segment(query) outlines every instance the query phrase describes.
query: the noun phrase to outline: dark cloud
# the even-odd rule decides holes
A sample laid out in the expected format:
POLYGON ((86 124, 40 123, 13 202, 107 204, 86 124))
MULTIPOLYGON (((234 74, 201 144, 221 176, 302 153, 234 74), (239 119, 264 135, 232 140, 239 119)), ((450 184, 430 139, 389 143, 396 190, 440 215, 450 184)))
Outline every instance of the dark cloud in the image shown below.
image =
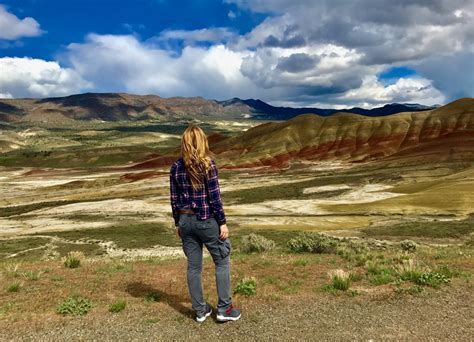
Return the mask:
POLYGON ((279 58, 278 63, 276 67, 280 70, 292 73, 297 73, 302 72, 313 69, 319 60, 319 56, 311 56, 307 54, 303 53, 292 54, 292 55, 288 57, 283 57, 279 58))

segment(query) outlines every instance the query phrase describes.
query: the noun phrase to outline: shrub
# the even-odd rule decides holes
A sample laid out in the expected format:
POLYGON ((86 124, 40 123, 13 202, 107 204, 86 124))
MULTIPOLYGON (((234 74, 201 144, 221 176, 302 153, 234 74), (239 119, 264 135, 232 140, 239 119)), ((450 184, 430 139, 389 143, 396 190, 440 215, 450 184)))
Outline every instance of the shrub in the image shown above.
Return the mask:
POLYGON ((287 244, 288 248, 293 252, 298 253, 303 253, 307 252, 312 253, 330 253, 335 251, 337 244, 338 240, 327 235, 321 233, 309 232, 302 232, 296 237, 289 240, 287 244))
POLYGON ((429 286, 434 288, 438 288, 441 284, 447 283, 450 281, 449 278, 442 274, 436 272, 430 271, 432 272, 425 272, 419 275, 419 277, 414 281, 419 285, 424 285, 429 286))
POLYGON ((7 292, 17 292, 19 291, 21 286, 20 283, 16 282, 14 283, 9 285, 7 289, 7 292))
POLYGON ((83 253, 82 252, 72 251, 67 254, 67 255, 63 260, 65 266, 69 268, 76 268, 80 266, 81 262, 85 257, 83 253))
POLYGON ((397 272, 401 279, 409 281, 416 282, 418 278, 419 278, 424 271, 418 264, 415 260, 411 259, 407 259, 409 260, 401 260, 401 264, 397 266, 397 272))
POLYGON ((330 272, 329 274, 331 278, 331 287, 337 290, 346 291, 349 289, 351 281, 350 273, 344 271, 340 269, 330 272))
POLYGON ((117 313, 125 309, 126 305, 126 301, 123 299, 119 299, 110 305, 109 310, 110 312, 117 313))
POLYGON ((258 253, 272 250, 275 246, 275 242, 260 235, 253 233, 242 237, 242 242, 241 251, 245 253, 251 253, 256 252, 258 253))
POLYGON ((43 272, 41 271, 36 272, 32 271, 24 271, 26 272, 21 272, 21 275, 26 279, 31 280, 35 280, 35 281, 39 279, 39 278, 43 272))
POLYGON ((388 268, 387 268, 379 262, 375 262, 371 261, 366 264, 367 268, 367 273, 369 282, 375 285, 380 285, 387 284, 393 281, 394 279, 392 273, 392 271, 388 268))
POLYGON ((69 314, 74 315, 84 315, 89 311, 92 306, 91 301, 86 298, 84 298, 78 295, 73 295, 67 299, 57 307, 57 313, 65 315, 69 314))
POLYGON ((403 250, 409 252, 414 252, 416 249, 418 245, 414 241, 410 240, 405 240, 401 242, 400 245, 402 249, 403 250))
POLYGON ((161 297, 161 294, 159 292, 151 291, 153 292, 149 292, 145 295, 144 300, 147 302, 154 302, 158 301, 161 297))
POLYGON ((243 294, 241 295, 247 296, 251 296, 256 294, 256 289, 257 285, 256 283, 256 279, 252 277, 247 277, 242 279, 238 282, 238 283, 234 291, 234 293, 243 294))

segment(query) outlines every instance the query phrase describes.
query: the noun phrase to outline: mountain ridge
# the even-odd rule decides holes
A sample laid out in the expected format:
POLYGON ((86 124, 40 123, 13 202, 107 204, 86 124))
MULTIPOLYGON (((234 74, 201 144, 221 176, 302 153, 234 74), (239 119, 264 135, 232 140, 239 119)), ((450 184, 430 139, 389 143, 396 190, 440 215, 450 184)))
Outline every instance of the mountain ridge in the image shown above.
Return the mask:
POLYGON ((206 118, 236 119, 249 118, 267 120, 286 120, 301 114, 312 113, 324 116, 329 116, 339 112, 344 112, 370 116, 384 116, 400 112, 429 110, 434 108, 420 105, 400 104, 388 104, 384 106, 370 109, 357 108, 336 110, 336 109, 276 107, 261 100, 232 98, 224 101, 211 100, 200 97, 177 97, 163 98, 157 95, 136 95, 125 93, 83 93, 60 97, 54 97, 37 99, 33 98, 5 99, 0 99, 0 121, 9 122, 49 122, 79 120, 102 120, 106 121, 127 120, 137 120, 157 118, 173 119, 206 118))

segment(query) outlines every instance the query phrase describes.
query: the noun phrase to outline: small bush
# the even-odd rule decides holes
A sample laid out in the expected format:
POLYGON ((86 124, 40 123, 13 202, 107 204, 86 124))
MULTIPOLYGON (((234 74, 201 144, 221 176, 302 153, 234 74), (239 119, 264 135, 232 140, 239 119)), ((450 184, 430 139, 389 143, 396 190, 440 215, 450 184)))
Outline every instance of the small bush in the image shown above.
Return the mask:
POLYGON ((251 296, 256 294, 256 288, 257 286, 256 279, 252 277, 249 278, 247 277, 242 279, 238 282, 238 283, 233 293, 237 293, 246 296, 251 296))
POLYGON ((159 301, 160 297, 161 299, 161 294, 159 292, 151 291, 153 292, 149 292, 145 295, 144 300, 147 302, 154 302, 159 301))
POLYGON ((392 275, 388 272, 383 272, 385 273, 375 274, 370 274, 368 277, 369 282, 375 285, 382 285, 391 283, 394 279, 392 275))
POLYGON ((17 283, 10 284, 7 289, 7 292, 17 292, 19 291, 21 286, 20 283, 16 282, 17 283))
POLYGON ((92 306, 91 301, 86 298, 84 298, 78 295, 73 295, 67 299, 57 307, 57 313, 65 315, 84 315, 89 311, 92 306))
POLYGON ((241 251, 245 253, 251 253, 255 252, 258 253, 272 250, 275 246, 275 242, 260 235, 253 233, 242 237, 241 251))
POLYGON ((418 244, 411 240, 405 240, 401 242, 400 245, 402 249, 403 250, 409 252, 414 252, 417 248, 418 244))
POLYGON ((435 272, 431 271, 433 272, 426 272, 421 274, 415 281, 418 285, 422 285, 429 286, 434 288, 438 288, 442 284, 448 283, 450 280, 449 278, 442 274, 435 272))
POLYGON ((338 240, 327 235, 321 233, 309 232, 302 232, 296 237, 289 240, 287 244, 288 248, 293 252, 298 253, 330 253, 335 251, 337 246, 338 240))
POLYGON ((34 281, 38 280, 43 272, 41 271, 36 272, 32 271, 24 271, 26 272, 21 272, 21 275, 26 279, 30 280, 34 280, 34 281))
POLYGON ((81 261, 85 258, 84 254, 81 252, 76 251, 72 251, 67 254, 67 255, 63 260, 65 267, 72 268, 76 268, 80 266, 81 265, 81 261))
POLYGON ((424 270, 420 267, 416 261, 412 259, 407 259, 409 260, 402 260, 400 265, 398 265, 397 270, 398 275, 399 275, 402 280, 416 282, 419 277, 423 274, 424 270))
POLYGON ((459 271, 450 269, 448 266, 444 265, 438 267, 433 271, 445 276, 447 278, 459 277, 462 274, 459 271))
POLYGON ((123 299, 119 299, 110 305, 109 310, 110 312, 117 313, 124 310, 126 306, 126 301, 123 299))
POLYGON ((340 269, 330 272, 329 274, 331 278, 331 287, 337 290, 346 291, 350 288, 351 280, 350 273, 344 271, 340 269))

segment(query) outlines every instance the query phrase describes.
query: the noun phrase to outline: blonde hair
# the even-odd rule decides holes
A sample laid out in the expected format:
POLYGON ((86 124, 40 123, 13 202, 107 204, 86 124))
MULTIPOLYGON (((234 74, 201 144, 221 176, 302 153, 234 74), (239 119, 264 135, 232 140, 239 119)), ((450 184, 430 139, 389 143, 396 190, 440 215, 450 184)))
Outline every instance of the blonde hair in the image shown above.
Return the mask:
POLYGON ((211 158, 215 156, 209 149, 208 138, 202 129, 194 124, 190 124, 188 128, 183 133, 181 141, 181 155, 184 161, 185 166, 190 178, 193 189, 197 189, 202 186, 204 173, 208 174, 211 167, 211 158))

